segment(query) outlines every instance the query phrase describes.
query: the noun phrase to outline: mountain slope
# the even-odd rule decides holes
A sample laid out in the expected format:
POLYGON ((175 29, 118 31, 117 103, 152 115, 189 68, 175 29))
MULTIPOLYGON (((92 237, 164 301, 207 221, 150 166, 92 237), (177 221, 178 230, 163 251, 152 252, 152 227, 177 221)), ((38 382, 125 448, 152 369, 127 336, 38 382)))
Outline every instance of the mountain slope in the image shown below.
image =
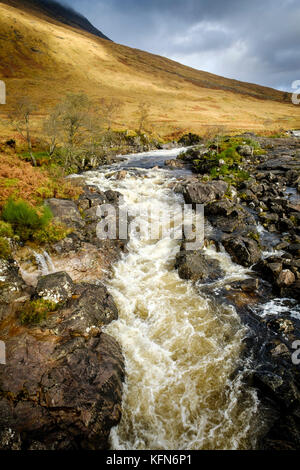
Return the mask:
POLYGON ((83 16, 71 8, 65 6, 61 4, 55 0, 22 0, 21 2, 17 0, 8 0, 8 1, 3 2, 16 7, 20 7, 20 3, 22 4, 21 7, 25 10, 38 13, 43 13, 50 18, 70 26, 81 29, 94 35, 104 39, 111 40, 96 28, 83 16))
POLYGON ((85 92, 96 104, 104 97, 117 97, 123 102, 123 108, 115 126, 135 128, 136 122, 136 110, 141 101, 149 104, 152 127, 161 134, 165 134, 183 130, 202 132, 205 126, 224 125, 232 129, 262 129, 266 126, 291 128, 300 126, 300 108, 290 103, 286 94, 273 89, 228 79, 187 67, 165 58, 117 44, 98 37, 72 25, 68 25, 46 15, 45 11, 29 5, 33 1, 7 0, 0 3, 0 78, 6 82, 8 95, 8 105, 0 108, 2 113, 9 108, 14 96, 24 94, 31 96, 39 105, 39 114, 45 114, 68 92, 85 92))

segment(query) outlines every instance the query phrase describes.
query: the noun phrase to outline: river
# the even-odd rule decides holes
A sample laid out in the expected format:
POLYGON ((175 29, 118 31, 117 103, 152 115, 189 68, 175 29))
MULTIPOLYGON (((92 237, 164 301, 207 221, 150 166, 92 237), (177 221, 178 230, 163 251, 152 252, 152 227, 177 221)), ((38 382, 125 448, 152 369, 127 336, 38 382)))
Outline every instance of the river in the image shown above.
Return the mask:
MULTIPOLYGON (((243 385, 243 372, 236 372, 241 364, 244 337, 247 333, 234 308, 223 305, 204 295, 189 282, 180 279, 174 268, 175 257, 180 248, 180 241, 165 237, 159 240, 144 240, 132 229, 127 252, 115 266, 113 276, 106 284, 119 308, 119 319, 107 327, 105 331, 117 339, 122 347, 125 358, 127 374, 123 400, 123 415, 120 425, 111 431, 111 448, 129 450, 138 449, 248 449, 254 447, 259 419, 259 405, 255 390, 243 385)), ((166 159, 175 158, 179 149, 160 151, 128 156, 126 160, 95 172, 87 172, 88 183, 97 185, 103 190, 111 189, 121 192, 129 208, 160 211, 167 216, 174 213, 179 203, 183 203, 182 194, 175 194, 169 183, 185 174, 182 170, 169 171, 163 164, 166 159), (118 169, 127 169, 127 177, 118 181, 113 174, 118 169)), ((247 271, 233 263, 225 253, 217 253, 211 248, 206 250, 208 256, 217 257, 226 273, 226 278, 239 279, 247 277, 247 271)), ((239 370, 245 370, 245 363, 239 370)))

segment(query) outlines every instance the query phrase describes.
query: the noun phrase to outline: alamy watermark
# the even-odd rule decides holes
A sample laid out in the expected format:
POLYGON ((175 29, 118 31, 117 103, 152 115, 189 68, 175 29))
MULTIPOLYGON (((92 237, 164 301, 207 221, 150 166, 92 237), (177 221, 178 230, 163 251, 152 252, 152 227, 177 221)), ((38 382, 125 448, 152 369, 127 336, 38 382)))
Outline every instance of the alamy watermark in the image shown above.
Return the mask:
POLYGON ((186 241, 186 250, 193 250, 202 249, 204 242, 204 205, 197 205, 193 209, 192 205, 186 204, 185 205, 177 204, 172 207, 172 211, 163 211, 158 208, 138 209, 133 210, 123 205, 116 206, 109 204, 104 204, 97 207, 97 215, 100 219, 96 229, 97 237, 102 240, 127 240, 132 236, 140 240, 146 241, 166 239, 181 240, 186 241))
POLYGON ((5 343, 2 341, 0 341, 0 364, 5 365, 6 363, 6 350, 5 343))
POLYGON ((6 86, 4 81, 0 80, 0 104, 6 104, 6 86))
POLYGON ((300 365, 300 340, 295 340, 292 345, 292 349, 295 349, 295 351, 292 355, 292 361, 294 365, 300 365))

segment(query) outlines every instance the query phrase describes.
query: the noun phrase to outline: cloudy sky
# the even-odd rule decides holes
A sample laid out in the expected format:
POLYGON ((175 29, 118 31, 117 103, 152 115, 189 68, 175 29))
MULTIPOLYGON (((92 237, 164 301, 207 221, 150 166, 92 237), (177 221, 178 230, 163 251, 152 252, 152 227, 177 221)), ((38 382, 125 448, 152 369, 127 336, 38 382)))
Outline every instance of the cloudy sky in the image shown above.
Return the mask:
POLYGON ((71 6, 86 17, 105 34, 116 42, 168 57, 192 67, 228 77, 291 91, 291 85, 294 80, 300 80, 300 0, 64 0, 60 2, 71 6))

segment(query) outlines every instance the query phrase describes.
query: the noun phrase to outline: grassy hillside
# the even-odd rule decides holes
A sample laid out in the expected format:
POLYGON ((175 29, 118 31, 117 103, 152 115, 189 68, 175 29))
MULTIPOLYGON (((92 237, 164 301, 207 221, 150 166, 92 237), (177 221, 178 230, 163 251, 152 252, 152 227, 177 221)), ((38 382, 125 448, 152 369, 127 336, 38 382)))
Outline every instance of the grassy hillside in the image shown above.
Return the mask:
POLYGON ((4 118, 14 97, 23 93, 33 98, 39 105, 35 116, 37 129, 41 118, 68 92, 84 92, 97 104, 104 97, 117 97, 125 104, 114 126, 121 128, 136 128, 136 111, 140 102, 149 103, 152 128, 161 135, 169 134, 179 131, 203 132, 206 126, 224 125, 232 130, 276 128, 300 128, 300 108, 291 104, 286 94, 272 89, 228 79, 208 73, 195 70, 165 58, 116 44, 59 22, 17 0, 0 2, 0 78, 6 82, 8 96, 7 105, 0 107, 3 118, 1 126, 2 135, 7 129, 8 123, 4 118))

